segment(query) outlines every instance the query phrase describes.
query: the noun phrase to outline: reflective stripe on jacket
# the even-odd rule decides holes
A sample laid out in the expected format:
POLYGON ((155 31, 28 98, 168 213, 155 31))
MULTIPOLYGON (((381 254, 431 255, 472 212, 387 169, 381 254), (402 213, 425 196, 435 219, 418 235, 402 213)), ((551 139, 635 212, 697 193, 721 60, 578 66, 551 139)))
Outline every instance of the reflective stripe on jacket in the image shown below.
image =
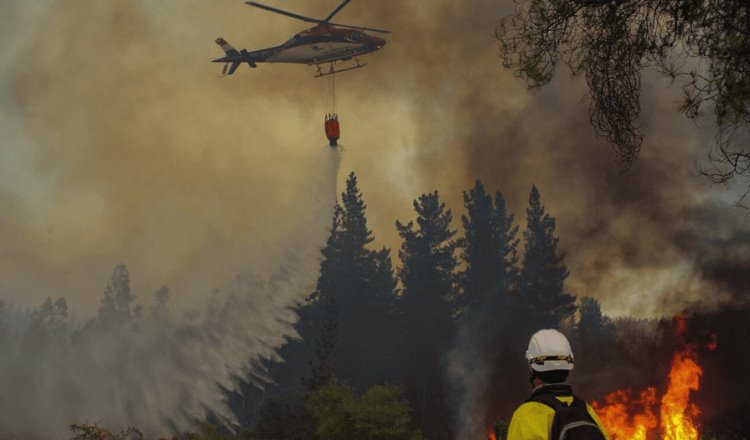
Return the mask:
MULTIPOLYGON (((507 440, 553 440, 548 438, 550 429, 555 415, 555 411, 547 405, 537 402, 526 402, 519 407, 514 413, 509 426, 507 440)), ((601 422, 593 409, 587 403, 587 408, 588 412, 604 434, 605 438, 610 439, 601 422)), ((572 396, 556 396, 557 399, 567 404, 571 403, 573 399, 572 396)))

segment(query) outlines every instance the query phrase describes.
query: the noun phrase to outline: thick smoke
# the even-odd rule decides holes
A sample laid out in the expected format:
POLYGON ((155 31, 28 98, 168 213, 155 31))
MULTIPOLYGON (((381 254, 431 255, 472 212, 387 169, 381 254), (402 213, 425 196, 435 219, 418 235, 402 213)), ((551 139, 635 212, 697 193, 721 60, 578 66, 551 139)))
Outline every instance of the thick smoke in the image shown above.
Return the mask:
POLYGON ((289 338, 295 337, 294 323, 297 317, 294 309, 313 288, 319 265, 319 249, 323 245, 335 198, 338 152, 332 148, 310 167, 318 170, 307 188, 296 195, 303 210, 283 242, 283 265, 268 276, 248 272, 239 276, 222 292, 216 292, 204 307, 169 314, 163 309, 146 310, 133 322, 92 321, 81 329, 66 328, 67 322, 61 314, 65 308, 55 308, 58 318, 46 319, 44 328, 32 324, 26 331, 7 337, 0 366, 0 386, 4 390, 0 420, 0 435, 62 436, 70 423, 88 421, 118 429, 136 425, 148 433, 163 434, 192 428, 194 423, 212 414, 231 426, 235 419, 226 404, 225 390, 235 390, 240 379, 262 384, 266 379, 262 361, 276 358, 276 350, 289 338))
MULTIPOLYGON (((59 288, 83 309, 94 310, 102 275, 121 260, 128 261, 138 291, 148 291, 165 282, 179 295, 195 298, 248 265, 265 274, 275 266, 257 249, 272 249, 285 240, 293 220, 303 211, 295 194, 307 185, 314 155, 300 146, 321 135, 326 85, 313 79, 304 66, 262 65, 252 71, 243 65, 232 78, 218 79, 220 67, 207 61, 222 54, 212 41, 221 35, 238 48, 254 49, 278 44, 307 25, 245 6, 239 1, 201 1, 31 2, 5 1, 0 21, 0 127, 3 133, 0 167, 0 293, 36 303, 59 288)), ((479 177, 490 191, 501 190, 517 220, 522 222, 529 187, 536 182, 548 212, 557 218, 557 230, 571 275, 567 286, 574 294, 597 297, 608 315, 661 316, 697 306, 709 310, 747 300, 747 220, 720 197, 724 190, 695 175, 693 164, 703 160, 713 140, 711 132, 675 113, 680 91, 660 78, 644 77, 643 122, 646 135, 642 158, 626 173, 589 125, 585 85, 562 70, 551 85, 531 92, 511 73, 501 68, 492 32, 500 17, 513 11, 509 0, 407 2, 390 0, 380 2, 352 1, 336 21, 391 29, 386 47, 367 58, 368 67, 336 78, 343 142, 362 146, 346 150, 346 161, 368 190, 368 223, 383 243, 398 248, 393 219, 411 217, 411 199, 436 188, 455 213, 461 205, 461 193, 479 177)), ((293 3, 269 0, 269 4, 311 16, 324 16, 337 2, 326 0, 293 3)), ((487 368, 467 364, 465 380, 481 388, 487 368)), ((485 404, 468 396, 467 409, 485 404)))
POLYGON ((486 437, 486 427, 488 410, 486 399, 491 384, 492 370, 494 366, 492 360, 496 358, 493 350, 499 348, 485 345, 481 346, 484 341, 476 337, 480 335, 475 326, 468 325, 460 328, 456 338, 456 343, 446 357, 446 374, 451 384, 457 400, 457 438, 461 440, 482 439, 486 437))
MULTIPOLYGON (((297 146, 321 136, 326 87, 305 66, 262 65, 252 70, 243 65, 233 77, 218 79, 221 66, 207 62, 222 53, 212 40, 221 35, 237 47, 253 48, 276 45, 306 24, 233 2, 128 2, 84 2, 73 6, 51 1, 30 6, 16 0, 4 5, 2 86, 3 170, 0 180, 3 219, 1 266, 4 295, 40 301, 60 284, 77 293, 74 300, 89 304, 83 293, 97 288, 100 274, 122 259, 141 262, 131 269, 144 274, 141 287, 151 289, 163 282, 186 294, 208 290, 216 273, 227 277, 238 270, 214 263, 238 257, 235 237, 242 231, 269 246, 283 235, 281 227, 295 207, 285 195, 304 183, 306 175, 297 158, 311 153, 297 146), (278 200, 270 209, 254 209, 269 198, 278 200), (183 270, 197 276, 183 284, 183 270)), ((709 278, 674 276, 696 270, 694 249, 682 247, 684 230, 708 235, 692 221, 695 211, 716 212, 715 217, 735 214, 711 209, 723 191, 695 175, 694 164, 703 160, 713 140, 711 130, 692 124, 674 111, 680 94, 662 78, 645 77, 642 111, 646 139, 641 160, 626 173, 588 123, 585 84, 562 70, 553 83, 539 91, 527 91, 523 83, 501 67, 492 31, 501 16, 513 11, 511 2, 482 1, 464 4, 442 0, 425 5, 400 2, 351 2, 337 20, 392 29, 386 48, 368 57, 368 68, 340 75, 336 81, 343 140, 363 147, 347 150, 346 159, 362 182, 380 190, 368 192, 368 219, 379 238, 395 249, 399 246, 392 219, 411 216, 411 199, 437 188, 454 211, 461 206, 461 192, 479 177, 489 189, 503 191, 510 209, 521 220, 529 187, 536 182, 549 212, 554 214, 571 273, 570 290, 599 299, 608 313, 650 316, 675 313, 684 305, 661 300, 697 283, 724 289, 709 278)), ((295 12, 321 17, 336 5, 326 0, 298 4, 295 12)), ((733 228, 746 227, 742 219, 733 228)))
POLYGON ((103 274, 122 261, 128 262, 137 291, 151 291, 164 283, 189 301, 200 299, 209 290, 248 266, 267 273, 277 263, 260 250, 277 248, 306 208, 296 195, 309 185, 322 147, 310 139, 325 141, 321 128, 326 88, 305 71, 267 69, 223 79, 218 76, 222 66, 208 62, 222 52, 212 41, 219 35, 247 38, 242 29, 251 24, 260 34, 273 28, 257 16, 239 18, 237 13, 223 13, 227 7, 250 10, 240 3, 158 3, 129 0, 122 2, 86 2, 74 5, 51 1, 33 5, 15 1, 3 5, 3 64, 0 79, 0 127, 3 132, 0 167, 0 296, 18 302, 38 305, 46 296, 64 293, 76 310, 86 315, 95 312, 103 274), (295 82, 304 84, 289 92, 295 82))

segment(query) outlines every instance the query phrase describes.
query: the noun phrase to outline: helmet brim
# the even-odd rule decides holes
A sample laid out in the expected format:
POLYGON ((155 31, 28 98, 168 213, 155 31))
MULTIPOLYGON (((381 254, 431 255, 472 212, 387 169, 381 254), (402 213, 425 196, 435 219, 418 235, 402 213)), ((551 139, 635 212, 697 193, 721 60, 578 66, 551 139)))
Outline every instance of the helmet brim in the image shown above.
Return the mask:
POLYGON ((557 370, 564 370, 571 371, 574 367, 574 363, 564 360, 547 360, 543 362, 530 363, 530 366, 533 370, 541 372, 557 370))

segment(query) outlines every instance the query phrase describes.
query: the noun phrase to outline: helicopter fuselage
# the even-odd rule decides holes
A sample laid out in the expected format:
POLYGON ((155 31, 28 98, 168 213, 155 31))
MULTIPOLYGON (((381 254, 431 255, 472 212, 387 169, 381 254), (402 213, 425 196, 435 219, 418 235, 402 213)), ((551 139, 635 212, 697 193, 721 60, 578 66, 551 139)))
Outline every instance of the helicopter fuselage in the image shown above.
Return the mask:
POLYGON ((362 55, 376 51, 385 45, 385 40, 368 35, 361 31, 357 30, 340 29, 330 26, 317 26, 295 35, 281 46, 258 51, 267 56, 264 61, 274 63, 295 63, 311 65, 346 60, 356 56, 362 55))
POLYGON ((217 43, 224 49, 226 56, 213 60, 213 62, 231 64, 230 75, 239 63, 248 63, 251 67, 255 67, 256 63, 289 63, 315 65, 344 61, 379 50, 386 44, 384 39, 369 35, 358 29, 343 29, 327 24, 322 24, 308 29, 295 35, 286 42, 278 46, 252 51, 243 50, 237 51, 222 39, 217 39, 217 43))

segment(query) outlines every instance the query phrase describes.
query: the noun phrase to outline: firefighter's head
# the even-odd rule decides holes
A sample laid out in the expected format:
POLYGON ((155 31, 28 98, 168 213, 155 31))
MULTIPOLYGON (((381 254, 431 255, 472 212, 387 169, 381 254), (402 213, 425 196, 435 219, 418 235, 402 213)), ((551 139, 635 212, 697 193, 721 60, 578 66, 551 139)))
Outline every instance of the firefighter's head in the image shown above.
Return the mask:
POLYGON ((558 331, 553 329, 545 329, 537 332, 531 337, 526 354, 526 358, 528 362, 531 373, 531 382, 538 378, 541 382, 548 383, 557 383, 565 381, 570 371, 574 366, 574 357, 569 343, 566 337, 558 331))

